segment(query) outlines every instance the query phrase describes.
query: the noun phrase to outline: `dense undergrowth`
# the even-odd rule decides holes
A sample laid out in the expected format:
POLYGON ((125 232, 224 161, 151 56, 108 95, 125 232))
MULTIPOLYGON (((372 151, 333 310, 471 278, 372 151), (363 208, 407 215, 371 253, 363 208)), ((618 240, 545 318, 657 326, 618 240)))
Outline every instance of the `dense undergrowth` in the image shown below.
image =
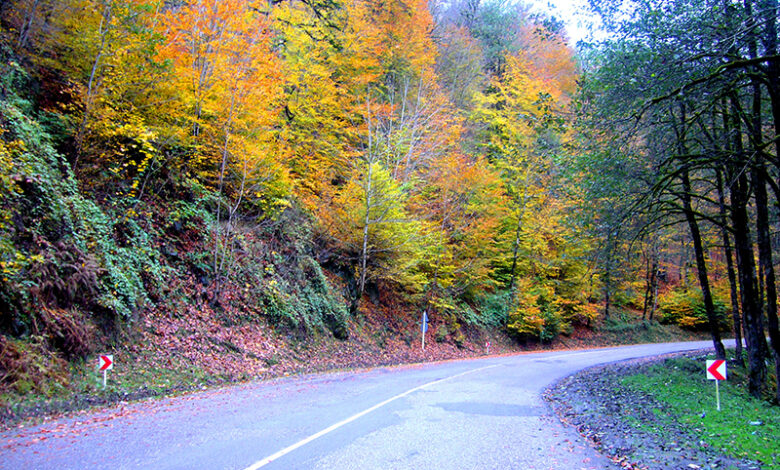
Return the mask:
POLYGON ((347 303, 311 253, 311 220, 291 209, 272 223, 251 230, 239 227, 232 263, 234 272, 221 296, 215 299, 209 235, 216 223, 211 204, 213 192, 193 180, 167 180, 156 195, 148 193, 139 199, 97 190, 88 180, 80 181, 72 170, 72 164, 61 151, 73 143, 65 116, 41 108, 35 100, 42 84, 25 70, 9 48, 0 44, 0 133, 0 267, 2 274, 0 281, 0 351, 1 387, 20 393, 34 392, 48 396, 69 385, 79 363, 98 350, 109 350, 131 337, 139 322, 157 310, 180 316, 187 308, 208 306, 218 310, 243 309, 245 304, 254 305, 255 320, 296 332, 331 331, 336 337, 346 337, 347 303))

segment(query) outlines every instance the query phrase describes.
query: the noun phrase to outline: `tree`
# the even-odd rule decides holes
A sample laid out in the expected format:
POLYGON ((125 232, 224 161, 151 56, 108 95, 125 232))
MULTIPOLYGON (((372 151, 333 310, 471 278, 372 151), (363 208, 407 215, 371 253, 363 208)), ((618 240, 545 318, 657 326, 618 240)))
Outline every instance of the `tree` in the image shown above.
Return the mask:
MULTIPOLYGON (((774 141, 764 131, 763 119, 772 117, 763 104, 762 91, 771 89, 772 78, 763 79, 775 62, 773 55, 777 32, 772 30, 773 18, 761 24, 755 20, 754 9, 758 4, 776 18, 776 3, 746 2, 701 2, 656 2, 637 4, 631 18, 609 23, 624 38, 603 44, 601 68, 593 72, 603 82, 602 109, 614 112, 613 126, 638 149, 646 149, 647 156, 655 158, 660 177, 652 183, 654 204, 662 208, 667 217, 685 216, 691 231, 699 279, 705 298, 708 281, 704 247, 696 225, 703 222, 733 233, 748 351, 751 394, 760 395, 765 380, 763 315, 756 297, 762 285, 767 296, 767 313, 771 323, 776 319, 773 280, 771 248, 766 236, 770 222, 763 209, 768 204, 765 189, 766 151, 774 141), (723 196, 719 203, 708 195, 719 190, 712 182, 720 171, 727 177, 730 205, 723 196), (756 280, 751 225, 756 226, 761 276, 756 280), (627 86, 616 87, 616 77, 627 86), (754 203, 756 208, 755 217, 750 210, 754 203), (758 39, 764 38, 760 52, 758 39), (728 221, 723 215, 730 211, 728 221)), ((608 14, 617 10, 617 1, 591 2, 597 10, 608 14)), ((732 295, 737 287, 732 282, 732 295)))
POLYGON ((270 216, 286 197, 284 169, 267 157, 270 138, 269 126, 275 121, 277 99, 281 89, 280 64, 272 49, 268 22, 248 0, 201 0, 169 11, 166 20, 168 40, 160 55, 173 63, 179 89, 184 90, 180 95, 181 124, 198 150, 194 158, 202 163, 194 167, 212 180, 217 196, 212 269, 215 277, 214 301, 218 301, 223 279, 228 277, 238 211, 248 201, 255 200, 262 211, 258 216, 270 216))

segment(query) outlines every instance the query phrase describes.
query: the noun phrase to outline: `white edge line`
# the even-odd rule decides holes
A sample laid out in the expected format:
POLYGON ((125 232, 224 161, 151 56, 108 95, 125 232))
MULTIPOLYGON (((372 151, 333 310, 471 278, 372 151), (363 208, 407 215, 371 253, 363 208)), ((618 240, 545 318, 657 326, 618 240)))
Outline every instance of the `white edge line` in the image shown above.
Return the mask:
POLYGON ((328 427, 259 461, 244 469, 245 470, 256 470, 301 447, 335 430, 364 416, 369 413, 390 403, 427 387, 462 376, 491 368, 499 367, 499 365, 491 365, 467 371, 421 385, 383 401, 365 410, 328 427))

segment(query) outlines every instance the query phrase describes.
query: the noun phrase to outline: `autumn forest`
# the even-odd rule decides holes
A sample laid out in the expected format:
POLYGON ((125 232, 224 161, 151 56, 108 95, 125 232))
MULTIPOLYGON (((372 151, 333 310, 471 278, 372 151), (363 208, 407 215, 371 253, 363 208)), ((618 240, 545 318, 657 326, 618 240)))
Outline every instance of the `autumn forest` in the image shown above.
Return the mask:
MULTIPOLYGON (((621 314, 707 334, 723 357, 722 337, 744 338, 736 359, 746 361, 752 395, 780 398, 780 335, 774 254, 780 244, 780 67, 777 0, 590 1, 590 13, 602 21, 592 38, 573 44, 562 21, 520 2, 501 0, 0 0, 0 389, 46 392, 46 380, 67 385, 67 368, 104 348, 120 348, 148 337, 169 341, 160 319, 188 324, 208 312, 226 328, 253 328, 302 341, 327 336, 343 341, 379 307, 395 321, 415 326, 424 310, 444 341, 461 346, 472 329, 499 331, 516 342, 545 344, 621 314), (40 358, 61 366, 35 369, 40 358)), ((219 336, 217 347, 253 351, 250 344, 219 336)))

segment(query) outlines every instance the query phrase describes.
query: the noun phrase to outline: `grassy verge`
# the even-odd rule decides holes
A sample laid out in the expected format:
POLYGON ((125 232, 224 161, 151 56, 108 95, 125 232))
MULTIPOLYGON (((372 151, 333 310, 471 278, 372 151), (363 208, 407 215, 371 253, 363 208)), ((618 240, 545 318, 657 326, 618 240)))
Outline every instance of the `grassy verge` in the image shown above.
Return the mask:
POLYGON ((7 426, 29 417, 41 417, 124 401, 129 401, 193 390, 223 382, 224 378, 209 373, 199 368, 191 366, 165 368, 155 367, 118 368, 108 372, 108 379, 105 389, 102 382, 102 373, 96 371, 94 360, 87 364, 82 361, 69 364, 67 378, 50 384, 42 391, 36 390, 31 394, 11 388, 0 393, 0 424, 7 426))
POLYGON ((694 359, 685 357, 666 360, 648 368, 645 373, 627 376, 622 379, 622 384, 631 389, 647 393, 666 406, 666 411, 654 410, 660 420, 653 423, 626 423, 635 426, 650 426, 652 432, 664 435, 664 424, 674 420, 690 429, 692 435, 700 436, 701 441, 733 457, 754 459, 762 462, 764 469, 780 470, 780 407, 771 405, 765 401, 753 398, 747 392, 746 373, 743 369, 729 365, 728 380, 720 383, 721 412, 716 410, 715 384, 705 376, 705 358, 694 359))

